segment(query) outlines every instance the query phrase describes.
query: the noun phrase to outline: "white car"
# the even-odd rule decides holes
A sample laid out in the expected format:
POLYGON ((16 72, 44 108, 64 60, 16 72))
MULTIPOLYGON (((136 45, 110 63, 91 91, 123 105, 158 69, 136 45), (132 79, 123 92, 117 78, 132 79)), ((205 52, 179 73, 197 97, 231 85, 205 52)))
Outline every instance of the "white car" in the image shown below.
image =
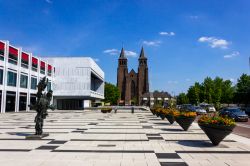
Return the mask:
POLYGON ((205 103, 201 103, 200 106, 201 107, 207 111, 208 112, 216 112, 216 110, 214 106, 210 104, 205 103))
POLYGON ((207 109, 208 112, 216 112, 216 111, 215 107, 211 106, 208 106, 207 109))

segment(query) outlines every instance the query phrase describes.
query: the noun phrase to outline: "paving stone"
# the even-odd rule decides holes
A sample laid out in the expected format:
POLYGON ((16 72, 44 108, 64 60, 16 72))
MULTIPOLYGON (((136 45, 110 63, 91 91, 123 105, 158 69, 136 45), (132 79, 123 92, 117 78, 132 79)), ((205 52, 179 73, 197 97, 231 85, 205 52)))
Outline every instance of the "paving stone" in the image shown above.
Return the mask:
POLYGON ((35 149, 39 150, 53 150, 59 147, 60 146, 41 146, 35 149))
POLYGON ((55 140, 52 141, 47 144, 64 144, 68 141, 55 140))
POLYGON ((156 153, 157 158, 160 159, 164 159, 169 158, 173 159, 180 158, 180 156, 176 153, 156 153))
POLYGON ((153 115, 149 112, 143 111, 137 111, 132 115, 130 110, 117 111, 117 113, 103 114, 100 112, 84 110, 85 111, 57 111, 49 112, 49 116, 45 119, 44 132, 51 134, 41 140, 25 140, 25 135, 34 133, 34 122, 35 112, 10 113, 0 114, 0 124, 1 128, 0 141, 0 165, 16 165, 17 161, 21 165, 27 166, 58 165, 90 165, 92 166, 97 165, 134 166, 143 165, 147 166, 174 165, 238 165, 240 166, 249 164, 250 152, 250 143, 249 139, 229 135, 219 146, 213 146, 201 129, 194 122, 188 131, 183 131, 176 122, 171 126, 166 120, 162 120, 153 115))

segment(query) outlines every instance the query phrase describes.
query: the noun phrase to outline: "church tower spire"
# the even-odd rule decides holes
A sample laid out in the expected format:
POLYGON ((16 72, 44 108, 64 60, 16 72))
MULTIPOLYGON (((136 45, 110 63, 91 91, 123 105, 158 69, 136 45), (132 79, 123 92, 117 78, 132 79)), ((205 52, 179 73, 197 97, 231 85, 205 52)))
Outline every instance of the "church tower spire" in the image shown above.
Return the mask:
POLYGON ((148 76, 148 72, 147 59, 144 52, 144 48, 142 47, 140 55, 138 61, 139 61, 138 74, 138 101, 140 102, 139 105, 143 104, 142 103, 142 95, 145 93, 149 92, 149 87, 148 76))
POLYGON ((145 59, 146 58, 144 53, 144 49, 142 45, 141 52, 139 58, 140 59, 145 59))
POLYGON ((125 54, 124 48, 122 47, 120 54, 119 60, 120 59, 126 59, 125 54))
POLYGON ((125 102, 126 83, 126 77, 128 73, 127 62, 127 57, 126 59, 124 48, 122 47, 118 61, 117 76, 117 86, 121 94, 120 95, 120 99, 118 100, 125 102))
POLYGON ((144 52, 144 48, 142 47, 140 55, 138 60, 139 62, 139 66, 147 66, 147 59, 144 52))

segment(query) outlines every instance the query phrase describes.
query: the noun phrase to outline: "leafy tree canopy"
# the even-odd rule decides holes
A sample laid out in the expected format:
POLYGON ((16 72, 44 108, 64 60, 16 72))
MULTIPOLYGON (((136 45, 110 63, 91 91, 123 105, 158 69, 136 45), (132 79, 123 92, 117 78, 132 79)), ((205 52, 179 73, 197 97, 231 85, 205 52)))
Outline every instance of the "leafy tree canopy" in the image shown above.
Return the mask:
POLYGON ((107 83, 106 81, 105 86, 104 95, 105 97, 104 102, 109 103, 112 105, 116 105, 118 100, 120 96, 120 93, 118 88, 114 85, 110 83, 107 83))
POLYGON ((240 78, 239 77, 238 82, 236 86, 235 101, 239 103, 248 104, 250 103, 250 75, 244 74, 242 74, 240 78))

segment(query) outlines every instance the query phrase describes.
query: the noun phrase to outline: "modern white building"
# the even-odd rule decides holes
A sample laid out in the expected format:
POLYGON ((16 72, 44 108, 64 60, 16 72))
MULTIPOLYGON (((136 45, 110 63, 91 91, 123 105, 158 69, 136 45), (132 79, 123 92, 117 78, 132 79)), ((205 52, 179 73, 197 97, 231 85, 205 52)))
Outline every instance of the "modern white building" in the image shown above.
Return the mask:
POLYGON ((14 46, 10 45, 8 41, 0 41, 0 103, 1 113, 8 112, 30 111, 29 110, 28 104, 34 104, 36 100, 37 86, 38 81, 45 76, 49 79, 49 83, 47 89, 52 89, 52 85, 54 72, 53 73, 54 67, 46 62, 46 61, 34 56, 30 53, 25 52, 22 48, 18 48, 14 46))
POLYGON ((95 62, 92 58, 86 57, 55 57, 51 58, 46 58, 47 61, 55 67, 54 79, 53 86, 53 99, 54 103, 57 107, 57 109, 67 110, 76 109, 80 109, 88 107, 104 98, 104 73, 101 69, 95 62))
POLYGON ((37 84, 45 75, 49 80, 47 90, 53 89, 53 102, 57 107, 57 109, 83 109, 84 107, 88 107, 104 98, 104 73, 94 61, 93 59, 85 57, 69 57, 41 58, 32 55, 32 53, 28 53, 20 48, 10 45, 8 41, 0 41, 0 103, 1 113, 10 112, 29 111, 28 105, 36 103, 37 84))

